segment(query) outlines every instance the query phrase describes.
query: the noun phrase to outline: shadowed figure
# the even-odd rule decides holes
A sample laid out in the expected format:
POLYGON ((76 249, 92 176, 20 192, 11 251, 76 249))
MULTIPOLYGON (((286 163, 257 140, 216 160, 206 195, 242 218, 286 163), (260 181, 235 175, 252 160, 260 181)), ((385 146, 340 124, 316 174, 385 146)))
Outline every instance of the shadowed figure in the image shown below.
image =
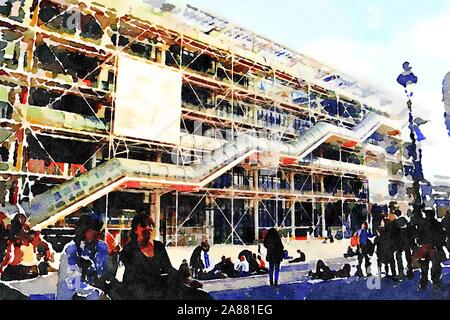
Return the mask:
POLYGON ((308 274, 312 279, 330 280, 336 278, 349 278, 350 276, 351 267, 350 264, 345 264, 342 269, 336 271, 332 270, 321 260, 320 259, 317 263, 316 267, 316 271, 314 274, 311 269, 308 274))
POLYGON ((442 225, 435 217, 435 210, 429 209, 425 211, 425 216, 418 225, 417 236, 417 241, 420 247, 416 253, 416 257, 420 263, 421 273, 419 288, 421 290, 426 290, 429 281, 428 276, 431 261, 431 277, 433 284, 433 289, 439 289, 441 284, 441 274, 442 270, 441 263, 446 260, 446 255, 443 249, 446 243, 446 233, 442 225))
MULTIPOLYGON (((154 240, 156 234, 155 225, 151 217, 147 214, 138 214, 133 218, 131 226, 131 240, 124 248, 120 256, 125 268, 123 277, 122 292, 121 298, 129 300, 211 300, 210 295, 205 292, 189 286, 190 282, 186 282, 187 272, 180 279, 180 273, 172 267, 168 254, 163 243, 154 240)), ((182 268, 187 268, 185 263, 182 268)))
POLYGON ((284 247, 281 240, 280 236, 275 228, 268 229, 268 231, 264 239, 264 247, 267 248, 267 252, 266 259, 269 263, 269 275, 270 285, 273 286, 273 285, 278 286, 279 273, 281 261, 283 260, 284 254, 284 247))

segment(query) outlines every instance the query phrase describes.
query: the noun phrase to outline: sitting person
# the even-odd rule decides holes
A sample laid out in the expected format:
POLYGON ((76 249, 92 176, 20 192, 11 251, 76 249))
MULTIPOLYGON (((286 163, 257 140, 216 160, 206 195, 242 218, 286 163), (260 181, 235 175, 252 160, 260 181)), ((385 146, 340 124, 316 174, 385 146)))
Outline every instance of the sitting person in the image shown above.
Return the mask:
POLYGON ((287 250, 284 250, 283 253, 283 259, 288 260, 292 259, 294 257, 290 256, 289 255, 289 254, 287 250))
POLYGON ((302 252, 300 251, 302 250, 297 250, 297 252, 299 255, 299 257, 289 261, 289 263, 295 263, 304 262, 306 261, 306 257, 304 253, 302 252))
POLYGON ((32 244, 35 252, 38 265, 38 271, 39 275, 46 275, 50 272, 57 272, 58 270, 52 267, 50 263, 55 261, 54 256, 54 252, 52 249, 50 244, 45 241, 41 238, 40 232, 34 232, 33 237, 32 244))
POLYGON ((238 276, 243 277, 247 276, 250 274, 249 269, 249 264, 245 257, 246 256, 241 256, 238 263, 236 264, 235 269, 238 273, 238 276))
POLYGON ((37 265, 34 256, 33 247, 29 239, 24 239, 22 240, 8 241, 8 245, 5 257, 0 267, 1 277, 1 281, 25 280, 35 278, 39 275, 37 265))
POLYGON ((267 267, 266 266, 266 262, 262 259, 261 255, 259 255, 257 256, 258 266, 258 273, 260 273, 267 274, 269 271, 267 267))
POLYGON ((5 281, 22 280, 35 278, 39 275, 38 266, 38 261, 36 255, 35 247, 33 246, 34 232, 30 230, 27 220, 27 218, 24 214, 18 213, 12 220, 9 227, 7 245, 5 256, 0 266, 1 280, 5 281))
POLYGON ((357 256, 357 253, 352 250, 351 246, 349 246, 347 252, 348 253, 344 253, 344 257, 347 258, 357 256))
POLYGON ((75 229, 75 238, 64 247, 60 262, 57 286, 57 300, 98 300, 101 298, 106 298, 106 291, 109 291, 108 287, 115 275, 115 270, 111 270, 112 265, 109 260, 107 244, 104 241, 100 240, 103 223, 101 217, 95 214, 84 214, 78 219, 75 229))
POLYGON ((255 253, 254 258, 255 262, 256 260, 257 266, 257 274, 266 274, 270 271, 266 268, 266 264, 265 262, 259 254, 257 257, 255 253))
POLYGON ((184 284, 189 287, 199 289, 203 287, 203 285, 198 281, 192 278, 191 275, 190 269, 186 259, 185 258, 179 268, 178 273, 180 278, 180 282, 184 284))
MULTIPOLYGON (((228 277, 228 275, 224 273, 226 262, 225 256, 222 256, 222 258, 220 262, 216 264, 212 270, 208 272, 199 272, 197 278, 197 279, 202 280, 210 280, 226 278, 228 277)), ((234 269, 234 265, 233 265, 230 260, 231 265, 231 269, 232 271, 231 276, 233 276, 234 269)))
POLYGON ((316 271, 314 274, 311 269, 308 274, 312 279, 330 280, 336 278, 346 278, 350 277, 350 273, 351 267, 349 264, 345 264, 343 268, 339 270, 335 271, 331 270, 321 259, 317 263, 316 267, 316 271))
POLYGON ((254 274, 259 272, 259 265, 256 254, 252 254, 250 258, 250 260, 248 260, 249 264, 249 272, 252 274, 254 274))
POLYGON ((216 268, 220 268, 222 275, 226 275, 228 277, 234 277, 236 274, 234 269, 234 265, 230 258, 225 258, 225 256, 222 256, 222 260, 214 267, 216 268))
MULTIPOLYGON (((123 248, 120 258, 125 268, 123 276, 122 292, 121 299, 142 300, 210 300, 211 296, 207 293, 196 288, 190 287, 180 281, 180 275, 172 266, 164 244, 155 240, 156 233, 154 220, 147 214, 138 214, 133 219, 131 225, 131 241, 123 248)), ((184 272, 185 277, 188 275, 184 272)), ((185 263, 183 268, 186 268, 185 263)))

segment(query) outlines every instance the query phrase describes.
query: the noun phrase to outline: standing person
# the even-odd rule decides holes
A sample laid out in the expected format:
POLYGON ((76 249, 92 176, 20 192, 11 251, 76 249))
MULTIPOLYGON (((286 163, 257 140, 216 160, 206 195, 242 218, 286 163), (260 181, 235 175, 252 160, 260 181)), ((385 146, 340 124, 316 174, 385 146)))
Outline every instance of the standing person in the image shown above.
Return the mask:
POLYGON ((359 243, 357 249, 358 261, 358 265, 357 269, 356 276, 363 277, 362 264, 363 260, 365 260, 365 265, 367 276, 369 277, 371 276, 370 267, 371 263, 370 262, 369 252, 372 245, 371 241, 369 240, 368 225, 366 221, 361 225, 361 229, 358 232, 359 243))
POLYGON ((125 268, 122 287, 122 299, 141 300, 189 299, 199 300, 212 299, 207 293, 191 287, 187 287, 185 283, 181 283, 178 271, 173 268, 166 250, 164 244, 155 240, 156 233, 154 221, 148 214, 138 214, 133 219, 131 225, 131 240, 124 248, 120 256, 125 268))
POLYGON ((268 229, 268 231, 264 239, 264 246, 267 250, 266 261, 270 262, 269 263, 269 273, 270 285, 273 286, 273 285, 278 286, 279 272, 281 262, 284 256, 284 247, 281 240, 280 236, 275 228, 268 229))
POLYGON ((433 284, 433 289, 436 290, 440 288, 441 283, 441 273, 442 269, 441 264, 446 259, 446 255, 443 249, 446 241, 446 233, 440 222, 435 219, 435 210, 430 209, 425 211, 425 217, 418 226, 417 239, 420 246, 417 256, 420 262, 421 272, 421 276, 419 288, 421 290, 426 290, 428 283, 428 276, 430 261, 431 263, 431 277, 433 284))
POLYGON ((447 238, 446 245, 449 252, 450 252, 450 210, 447 210, 445 215, 441 222, 441 223, 443 227, 446 232, 447 238))
MULTIPOLYGON (((209 251, 210 247, 208 243, 204 241, 202 241, 200 245, 195 248, 190 258, 190 266, 192 270, 192 275, 194 278, 198 278, 199 274, 205 271, 205 265, 202 259, 202 252, 206 253, 209 251)), ((208 258, 208 264, 209 262, 209 256, 208 258)))
POLYGON ((398 279, 401 280, 405 278, 404 269, 403 256, 403 252, 407 263, 406 276, 411 279, 412 277, 412 266, 411 253, 408 232, 408 220, 404 217, 400 217, 394 221, 396 233, 395 231, 395 238, 396 248, 395 257, 398 270, 398 279))
POLYGON ((106 281, 110 281, 115 275, 115 270, 110 270, 111 265, 109 260, 107 244, 100 239, 103 226, 103 222, 100 216, 93 214, 87 214, 80 216, 75 228, 75 238, 65 246, 60 261, 57 286, 57 300, 96 300, 105 297, 106 285, 106 281))

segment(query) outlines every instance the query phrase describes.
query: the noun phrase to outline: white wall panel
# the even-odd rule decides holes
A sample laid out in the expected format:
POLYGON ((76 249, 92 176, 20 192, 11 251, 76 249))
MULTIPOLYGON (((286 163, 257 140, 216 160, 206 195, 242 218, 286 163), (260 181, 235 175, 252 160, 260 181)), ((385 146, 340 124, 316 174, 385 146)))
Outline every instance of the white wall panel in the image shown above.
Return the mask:
POLYGON ((122 136, 150 140, 167 143, 178 144, 180 139, 181 96, 182 78, 181 73, 174 71, 165 69, 159 66, 151 65, 123 56, 119 57, 119 68, 117 86, 115 114, 114 129, 114 134, 122 136))

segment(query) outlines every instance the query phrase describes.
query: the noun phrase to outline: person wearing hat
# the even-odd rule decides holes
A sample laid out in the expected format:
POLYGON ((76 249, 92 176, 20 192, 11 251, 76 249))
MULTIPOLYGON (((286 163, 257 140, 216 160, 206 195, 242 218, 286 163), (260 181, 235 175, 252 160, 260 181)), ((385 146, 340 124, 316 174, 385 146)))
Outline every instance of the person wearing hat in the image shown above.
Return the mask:
POLYGON ((75 238, 64 247, 60 262, 57 286, 57 300, 96 300, 106 297, 105 290, 105 285, 108 278, 114 273, 110 268, 111 264, 109 260, 107 244, 100 239, 103 226, 103 222, 101 217, 95 214, 85 214, 80 217, 75 228, 75 238))

